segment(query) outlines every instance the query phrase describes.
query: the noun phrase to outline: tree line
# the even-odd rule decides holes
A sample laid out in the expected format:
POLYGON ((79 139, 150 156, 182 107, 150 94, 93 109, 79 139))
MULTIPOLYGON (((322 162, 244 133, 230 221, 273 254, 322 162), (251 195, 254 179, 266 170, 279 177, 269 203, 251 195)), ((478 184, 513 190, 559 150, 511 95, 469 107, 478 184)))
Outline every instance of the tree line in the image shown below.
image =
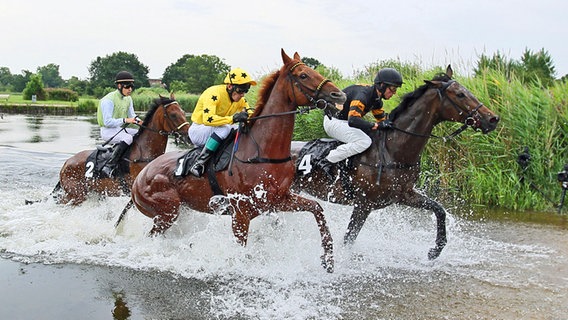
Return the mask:
MULTIPOLYGON (((29 92, 25 96, 33 94, 42 96, 41 92, 34 92, 43 88, 64 88, 76 93, 80 96, 102 96, 109 87, 114 87, 114 77, 119 70, 127 70, 134 75, 137 87, 150 87, 148 66, 144 65, 135 54, 120 51, 103 57, 98 57, 92 61, 88 67, 89 75, 88 79, 83 80, 73 75, 70 79, 63 79, 60 74, 59 65, 51 63, 37 68, 35 73, 25 69, 19 74, 11 74, 9 67, 0 67, 0 92, 29 92)), ((170 91, 199 94, 208 87, 217 83, 221 83, 224 76, 230 69, 223 59, 214 55, 198 55, 186 54, 167 67, 162 75, 161 84, 170 91)), ((494 70, 502 72, 509 78, 514 77, 526 83, 539 82, 543 87, 547 87, 556 81, 565 81, 567 74, 557 80, 554 64, 550 55, 544 48, 536 52, 526 49, 519 60, 511 59, 498 52, 490 56, 483 54, 477 62, 474 72, 474 77, 480 77, 489 70, 494 70)), ((412 76, 413 68, 409 68, 407 64, 396 61, 386 61, 372 63, 355 73, 353 81, 370 81, 380 66, 388 65, 399 68, 403 76, 412 76)), ((304 62, 332 80, 338 82, 345 80, 339 71, 332 67, 327 67, 314 58, 304 57, 304 62)))

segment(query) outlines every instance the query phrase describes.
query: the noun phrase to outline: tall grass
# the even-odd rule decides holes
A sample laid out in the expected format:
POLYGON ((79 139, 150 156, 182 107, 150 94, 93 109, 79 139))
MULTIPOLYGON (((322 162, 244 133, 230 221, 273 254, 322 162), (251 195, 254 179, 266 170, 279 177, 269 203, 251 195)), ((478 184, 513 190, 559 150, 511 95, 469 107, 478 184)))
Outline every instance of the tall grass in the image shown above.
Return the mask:
MULTIPOLYGON (((568 94, 566 84, 560 82, 547 89, 543 89, 540 84, 523 84, 517 79, 506 79, 502 73, 490 72, 483 78, 469 78, 457 79, 501 118, 497 131, 485 135, 467 130, 450 143, 430 141, 425 151, 423 159, 423 170, 438 172, 436 177, 445 196, 463 199, 474 204, 490 207, 498 207, 517 210, 553 210, 560 197, 561 189, 556 179, 556 175, 568 160, 568 121, 566 109, 568 94), (518 155, 526 145, 530 149, 531 161, 524 171, 517 162, 518 155)), ((421 185, 427 186, 428 182, 423 175, 421 185)))

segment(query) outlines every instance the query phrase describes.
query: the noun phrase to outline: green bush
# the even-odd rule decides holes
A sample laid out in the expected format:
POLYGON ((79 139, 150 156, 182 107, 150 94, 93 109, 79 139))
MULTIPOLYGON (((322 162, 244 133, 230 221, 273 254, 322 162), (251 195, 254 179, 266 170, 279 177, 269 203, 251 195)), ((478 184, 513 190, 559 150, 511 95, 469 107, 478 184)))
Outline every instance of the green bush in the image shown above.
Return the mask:
POLYGON ((78 93, 72 90, 64 88, 46 88, 45 91, 47 95, 47 99, 49 100, 53 100, 68 101, 75 102, 79 100, 79 96, 78 93))
POLYGON ((81 99, 78 104, 77 111, 78 113, 85 114, 90 114, 95 113, 97 112, 98 104, 98 100, 94 99, 81 99))
POLYGON ((34 74, 30 76, 30 80, 28 81, 24 90, 23 91, 23 96, 24 100, 32 100, 32 96, 36 95, 35 96, 38 101, 46 100, 46 94, 45 90, 43 86, 42 78, 41 74, 34 74))

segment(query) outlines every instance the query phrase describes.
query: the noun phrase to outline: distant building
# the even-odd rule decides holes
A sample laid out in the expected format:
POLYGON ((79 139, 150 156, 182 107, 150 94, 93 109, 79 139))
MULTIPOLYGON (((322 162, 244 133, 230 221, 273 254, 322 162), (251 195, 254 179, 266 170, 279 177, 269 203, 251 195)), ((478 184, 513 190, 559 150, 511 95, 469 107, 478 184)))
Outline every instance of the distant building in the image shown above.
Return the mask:
POLYGON ((163 79, 148 79, 149 82, 151 87, 162 87, 164 86, 161 81, 163 79))

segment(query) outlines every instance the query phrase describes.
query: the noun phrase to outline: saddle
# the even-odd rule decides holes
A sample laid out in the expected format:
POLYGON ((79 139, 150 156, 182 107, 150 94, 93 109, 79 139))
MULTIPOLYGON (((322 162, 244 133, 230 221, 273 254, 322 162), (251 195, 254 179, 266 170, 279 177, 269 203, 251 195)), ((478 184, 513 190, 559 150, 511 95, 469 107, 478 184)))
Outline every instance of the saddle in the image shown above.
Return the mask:
MULTIPOLYGON (((296 175, 302 175, 307 176, 312 172, 314 168, 319 169, 317 163, 328 155, 330 151, 334 149, 343 143, 335 139, 325 138, 308 141, 301 150, 295 164, 296 168, 296 175)), ((353 162, 353 156, 343 161, 341 161, 335 164, 339 170, 339 180, 347 198, 352 199, 354 195, 354 189, 352 181, 349 178, 349 172, 354 169, 353 162)))
MULTIPOLYGON (((313 169, 317 167, 317 163, 328 155, 330 151, 336 148, 343 143, 335 139, 327 138, 321 138, 307 142, 301 150, 295 164, 296 166, 296 174, 309 175, 313 169)), ((353 168, 353 160, 351 156, 345 161, 341 161, 336 164, 342 172, 348 171, 348 170, 353 168)))
MULTIPOLYGON (((109 160, 113 152, 116 145, 108 146, 97 145, 95 150, 87 157, 85 164, 85 171, 84 175, 86 178, 95 179, 106 178, 106 176, 102 177, 101 170, 104 166, 109 160)), ((121 177, 125 175, 129 171, 129 167, 127 162, 121 159, 118 164, 114 174, 117 177, 121 177)), ((128 157, 130 150, 129 148, 123 156, 123 158, 128 157)))
MULTIPOLYGON (((227 169, 233 149, 236 130, 232 129, 227 138, 226 137, 208 162, 204 172, 218 172, 227 169)), ((191 149, 178 159, 176 168, 174 174, 177 177, 184 177, 190 174, 190 169, 203 149, 203 147, 195 147, 191 149)))

